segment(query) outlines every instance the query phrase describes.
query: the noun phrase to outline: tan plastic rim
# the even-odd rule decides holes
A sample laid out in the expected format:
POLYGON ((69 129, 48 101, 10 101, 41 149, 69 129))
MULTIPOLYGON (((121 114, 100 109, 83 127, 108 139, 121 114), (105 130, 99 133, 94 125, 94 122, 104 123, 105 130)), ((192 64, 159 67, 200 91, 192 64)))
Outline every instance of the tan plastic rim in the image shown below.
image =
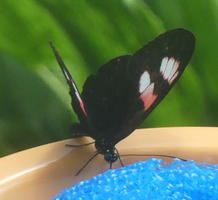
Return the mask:
MULTIPOLYGON (((75 176, 76 173, 89 158, 95 153, 95 149, 93 145, 83 147, 75 148, 66 147, 65 144, 81 144, 93 141, 87 137, 75 139, 70 139, 41 146, 13 154, 0 159, 0 199, 5 200, 47 200, 53 197, 65 188, 69 187, 73 184, 94 176, 107 170, 109 166, 104 160, 101 155, 97 156, 82 172, 79 176, 75 176)), ((177 127, 173 128, 165 128, 139 129, 123 140, 116 146, 120 154, 161 154, 177 156, 186 159, 192 159, 198 162, 218 163, 218 128, 212 127, 177 127)), ((125 156, 121 158, 126 165, 141 160, 145 160, 149 157, 125 156)), ((113 166, 115 168, 120 167, 120 163, 116 162, 113 166)))

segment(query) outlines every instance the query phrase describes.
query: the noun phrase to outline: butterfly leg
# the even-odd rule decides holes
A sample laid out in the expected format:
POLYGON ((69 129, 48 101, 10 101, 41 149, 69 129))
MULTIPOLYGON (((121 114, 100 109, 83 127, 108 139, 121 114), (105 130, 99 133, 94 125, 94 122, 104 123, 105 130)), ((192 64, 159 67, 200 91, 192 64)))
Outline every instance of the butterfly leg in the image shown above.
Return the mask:
MULTIPOLYGON (((122 167, 124 166, 123 162, 122 161, 119 153, 117 149, 115 148, 116 153, 122 167)), ((113 162, 111 160, 109 169, 112 169, 112 166, 113 162)))
POLYGON ((115 148, 118 158, 122 167, 124 166, 124 164, 121 159, 120 155, 117 149, 115 148))

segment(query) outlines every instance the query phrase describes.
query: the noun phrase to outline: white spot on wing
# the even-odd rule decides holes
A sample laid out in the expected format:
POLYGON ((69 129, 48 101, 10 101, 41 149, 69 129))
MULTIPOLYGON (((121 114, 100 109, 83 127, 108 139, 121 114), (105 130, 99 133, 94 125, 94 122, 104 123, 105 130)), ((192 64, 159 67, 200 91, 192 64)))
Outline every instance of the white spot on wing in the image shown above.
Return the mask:
POLYGON ((164 57, 162 60, 161 64, 160 71, 162 74, 164 73, 167 65, 168 59, 168 57, 164 57))
POLYGON ((145 95, 143 96, 153 94, 154 88, 154 83, 152 83, 146 88, 147 89, 143 91, 142 95, 145 95))
POLYGON ((139 92, 142 93, 150 84, 150 76, 148 72, 149 71, 144 71, 140 78, 139 83, 139 92))
POLYGON ((170 84, 173 82, 178 75, 179 72, 177 71, 169 81, 170 84))
POLYGON ((179 63, 176 59, 173 66, 173 67, 169 76, 170 77, 172 77, 169 79, 173 79, 172 78, 175 74, 179 66, 179 63))
POLYGON ((163 78, 169 82, 170 85, 175 79, 178 75, 179 74, 178 70, 180 62, 174 58, 173 57, 169 58, 168 57, 164 57, 162 60, 160 68, 160 71, 163 76, 163 78))
POLYGON ((170 74, 173 68, 174 62, 175 61, 174 58, 170 58, 167 63, 164 75, 166 78, 167 80, 170 76, 170 74))

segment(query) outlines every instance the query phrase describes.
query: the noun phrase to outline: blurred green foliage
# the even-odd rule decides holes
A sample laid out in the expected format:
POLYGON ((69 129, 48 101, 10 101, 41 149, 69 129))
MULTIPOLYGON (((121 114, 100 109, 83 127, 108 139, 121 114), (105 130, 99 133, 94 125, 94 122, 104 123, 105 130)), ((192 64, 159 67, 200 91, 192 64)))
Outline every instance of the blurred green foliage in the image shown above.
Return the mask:
POLYGON ((77 83, 80 90, 87 76, 95 71, 103 64, 114 57, 124 54, 132 53, 159 34, 166 30, 181 27, 187 28, 193 31, 197 39, 196 49, 190 65, 176 86, 144 123, 141 127, 178 126, 217 126, 218 116, 218 64, 217 60, 218 44, 218 0, 123 0, 59 0, 1 0, 0 7, 0 111, 0 156, 27 148, 66 138, 71 136, 69 129, 71 123, 77 119, 70 106, 70 99, 67 85, 48 44, 49 39, 53 41, 59 50, 77 83))

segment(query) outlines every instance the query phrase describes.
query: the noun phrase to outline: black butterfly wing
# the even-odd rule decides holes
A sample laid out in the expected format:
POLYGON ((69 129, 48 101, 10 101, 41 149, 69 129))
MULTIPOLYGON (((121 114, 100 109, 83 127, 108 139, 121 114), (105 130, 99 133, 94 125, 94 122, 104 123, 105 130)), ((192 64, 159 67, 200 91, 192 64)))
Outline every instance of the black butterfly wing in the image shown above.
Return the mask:
POLYGON ((167 32, 161 35, 146 45, 131 56, 129 55, 117 57, 99 69, 96 75, 91 75, 84 84, 82 95, 91 126, 89 135, 97 140, 103 139, 114 144, 115 144, 130 134, 147 116, 158 104, 168 92, 181 75, 189 61, 192 55, 194 49, 195 39, 192 33, 183 29, 176 29, 167 32))
POLYGON ((194 50, 195 42, 195 38, 193 34, 189 31, 184 29, 176 29, 167 32, 159 36, 155 39, 136 52, 133 56, 130 63, 129 72, 129 77, 132 76, 133 78, 132 82, 134 82, 131 93, 136 97, 131 106, 128 112, 128 115, 126 119, 126 124, 121 127, 121 131, 115 137, 114 135, 114 140, 118 142, 125 137, 133 131, 150 113, 160 102, 166 95, 179 78, 190 60, 194 50))
POLYGON ((88 126, 88 121, 87 114, 84 103, 77 87, 72 77, 64 63, 61 57, 56 49, 52 43, 51 41, 50 44, 50 45, 53 51, 57 61, 66 79, 70 89, 69 95, 70 94, 72 100, 71 103, 72 106, 77 115, 80 122, 80 124, 76 123, 74 124, 73 128, 77 133, 75 134, 82 135, 87 135, 83 133, 86 132, 87 132, 88 126))
POLYGON ((126 67, 130 61, 131 57, 132 56, 126 55, 115 58, 100 68, 96 75, 90 75, 86 81, 84 85, 82 95, 87 111, 90 121, 90 136, 95 139, 100 138, 103 136, 110 138, 120 127, 126 114, 126 105, 128 101, 128 87, 126 84, 125 75, 126 67))

